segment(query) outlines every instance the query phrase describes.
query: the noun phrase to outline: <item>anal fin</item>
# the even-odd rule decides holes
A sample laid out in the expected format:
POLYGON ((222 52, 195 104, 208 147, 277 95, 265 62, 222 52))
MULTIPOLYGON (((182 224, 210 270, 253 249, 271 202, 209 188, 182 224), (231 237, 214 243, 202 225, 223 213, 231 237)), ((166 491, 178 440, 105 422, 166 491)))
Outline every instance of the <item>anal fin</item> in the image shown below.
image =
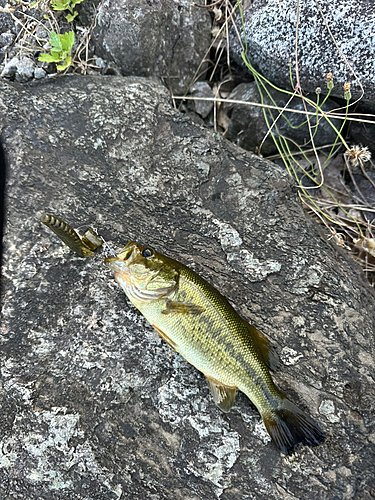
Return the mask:
POLYGON ((178 345, 171 339, 160 329, 157 326, 153 325, 152 326, 159 334, 168 345, 173 349, 178 352, 178 345))
POLYGON ((223 384, 215 379, 211 377, 206 376, 206 377, 210 391, 216 404, 221 410, 225 412, 229 412, 232 407, 234 403, 237 387, 233 387, 227 386, 223 384))

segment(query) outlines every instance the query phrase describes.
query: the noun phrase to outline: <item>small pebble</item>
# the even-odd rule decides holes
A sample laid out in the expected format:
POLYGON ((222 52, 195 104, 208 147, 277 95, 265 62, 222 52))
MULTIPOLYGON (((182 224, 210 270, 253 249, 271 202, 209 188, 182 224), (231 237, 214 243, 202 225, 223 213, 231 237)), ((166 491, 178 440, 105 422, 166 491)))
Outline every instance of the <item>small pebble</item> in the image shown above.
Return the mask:
POLYGON ((106 65, 103 59, 99 57, 98 56, 95 60, 95 65, 99 67, 100 68, 105 68, 106 65))
POLYGON ((37 79, 41 79, 45 77, 46 76, 46 72, 43 68, 39 67, 35 67, 34 72, 34 78, 37 79))
POLYGON ((34 71, 35 65, 34 61, 26 57, 22 57, 17 66, 17 71, 16 69, 15 77, 16 81, 21 82, 19 83, 24 83, 34 78, 34 71))
POLYGON ((45 27, 44 25, 39 25, 36 30, 35 33, 35 38, 41 40, 39 39, 44 39, 48 40, 49 39, 49 35, 48 31, 45 27))

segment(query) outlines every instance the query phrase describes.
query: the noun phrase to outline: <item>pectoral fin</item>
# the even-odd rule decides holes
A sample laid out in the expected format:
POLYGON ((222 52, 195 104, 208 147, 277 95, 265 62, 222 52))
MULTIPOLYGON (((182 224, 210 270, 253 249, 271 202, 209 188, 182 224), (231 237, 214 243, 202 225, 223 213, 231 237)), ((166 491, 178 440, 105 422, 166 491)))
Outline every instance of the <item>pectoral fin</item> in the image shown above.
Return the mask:
POLYGON ((237 387, 233 387, 227 386, 216 380, 210 377, 206 376, 207 382, 212 395, 215 402, 220 409, 225 412, 229 412, 232 407, 234 403, 237 387))
POLYGON ((178 352, 178 345, 173 341, 161 330, 157 327, 158 326, 153 325, 152 326, 159 334, 171 348, 178 352))
POLYGON ((267 337, 254 327, 246 322, 247 327, 250 335, 254 340, 254 344, 257 348, 260 355, 262 356, 263 360, 269 369, 273 371, 280 367, 280 361, 277 352, 271 344, 267 337))
POLYGON ((193 303, 188 303, 176 301, 168 300, 166 302, 166 309, 162 310, 162 314, 169 314, 173 313, 186 314, 191 314, 193 315, 200 314, 206 310, 202 307, 193 303))

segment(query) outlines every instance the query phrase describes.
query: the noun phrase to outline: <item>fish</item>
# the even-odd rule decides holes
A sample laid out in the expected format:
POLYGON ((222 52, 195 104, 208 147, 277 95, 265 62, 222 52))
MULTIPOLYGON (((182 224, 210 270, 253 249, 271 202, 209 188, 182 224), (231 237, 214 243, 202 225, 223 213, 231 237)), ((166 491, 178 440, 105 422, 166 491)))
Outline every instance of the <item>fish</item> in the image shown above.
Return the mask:
POLYGON ((78 234, 70 225, 59 218, 50 214, 45 213, 40 217, 40 221, 48 227, 72 250, 82 257, 90 257, 94 256, 94 251, 103 244, 102 238, 96 235, 91 227, 81 238, 78 234))
POLYGON ((267 337, 241 317, 224 297, 210 284, 187 266, 169 257, 162 255, 152 248, 131 241, 114 257, 105 258, 104 264, 114 271, 114 278, 128 298, 172 349, 176 351, 205 376, 215 403, 223 412, 229 412, 233 405, 237 390, 244 392, 260 413, 270 437, 284 455, 292 455, 298 445, 317 446, 325 440, 325 433, 310 417, 287 398, 274 384, 270 372, 278 368, 280 364, 277 354, 267 337))

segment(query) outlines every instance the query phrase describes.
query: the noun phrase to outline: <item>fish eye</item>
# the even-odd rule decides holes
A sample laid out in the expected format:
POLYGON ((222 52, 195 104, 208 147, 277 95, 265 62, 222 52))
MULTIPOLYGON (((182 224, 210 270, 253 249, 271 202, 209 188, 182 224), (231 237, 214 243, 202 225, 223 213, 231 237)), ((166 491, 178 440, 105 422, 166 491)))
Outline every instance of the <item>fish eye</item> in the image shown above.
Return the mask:
POLYGON ((149 248, 147 248, 143 250, 142 255, 143 257, 148 258, 152 257, 154 254, 153 250, 149 248))

